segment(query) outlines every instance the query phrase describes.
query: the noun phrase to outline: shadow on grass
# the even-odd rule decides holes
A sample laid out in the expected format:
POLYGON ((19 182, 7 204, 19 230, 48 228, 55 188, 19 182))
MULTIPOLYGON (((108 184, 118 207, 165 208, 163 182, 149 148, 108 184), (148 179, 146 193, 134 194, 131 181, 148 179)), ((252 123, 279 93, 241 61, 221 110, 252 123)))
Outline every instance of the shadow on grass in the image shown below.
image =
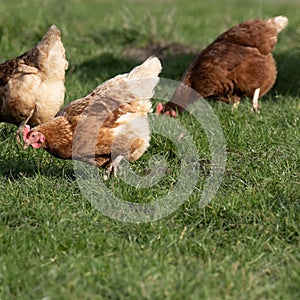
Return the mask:
POLYGON ((82 71, 93 71, 94 67, 97 68, 96 72, 101 72, 110 75, 108 78, 121 73, 127 72, 135 66, 139 64, 151 56, 156 56, 162 61, 163 67, 161 76, 170 79, 180 79, 185 70, 195 55, 199 53, 200 49, 194 45, 188 45, 176 42, 171 42, 159 41, 149 32, 144 32, 143 30, 134 28, 120 28, 122 29, 103 30, 103 31, 91 33, 89 37, 100 47, 111 44, 114 45, 118 45, 123 49, 118 58, 110 54, 105 54, 90 61, 88 61, 77 67, 82 71))
MULTIPOLYGON (((89 60, 84 61, 81 65, 77 65, 74 72, 78 73, 79 78, 86 81, 88 77, 93 79, 101 77, 104 81, 109 79, 119 74, 126 73, 134 67, 139 64, 139 61, 133 59, 119 58, 112 54, 108 53, 104 53, 89 60)), ((101 82, 97 83, 100 84, 101 82)))
POLYGON ((32 178, 38 175, 46 176, 52 178, 58 178, 65 177, 71 180, 75 179, 73 172, 72 163, 64 160, 57 159, 53 157, 45 151, 41 149, 39 150, 32 149, 30 146, 27 150, 22 149, 22 145, 18 145, 15 140, 16 129, 17 127, 13 125, 4 123, 0 123, 0 144, 1 148, 0 159, 0 177, 14 181, 24 177, 32 178))
POLYGON ((190 63, 196 55, 200 52, 195 46, 178 43, 173 43, 155 42, 139 48, 127 47, 123 52, 124 57, 134 57, 142 61, 146 59, 151 56, 157 56, 162 62, 163 68, 161 76, 168 79, 179 80, 180 79, 190 63))
POLYGON ((13 181, 17 181, 21 178, 25 177, 28 178, 32 178, 38 176, 43 176, 51 178, 65 178, 71 181, 75 181, 76 177, 75 177, 72 165, 73 164, 50 157, 38 154, 33 156, 29 153, 21 153, 20 151, 19 156, 13 155, 13 157, 0 158, 0 163, 1 167, 0 172, 0 177, 13 181))
MULTIPOLYGON (((163 68, 162 70, 161 77, 175 80, 179 80, 191 61, 199 51, 194 46, 190 46, 178 43, 165 43, 153 42, 141 47, 130 44, 129 46, 125 46, 124 50, 119 53, 114 54, 112 53, 104 53, 89 60, 87 60, 80 64, 75 66, 74 71, 79 78, 84 81, 101 77, 103 81, 107 80, 119 74, 126 73, 136 66, 140 64, 151 56, 156 56, 161 60, 163 68)), ((102 82, 97 82, 95 86, 102 82)))
MULTIPOLYGON (((102 82, 122 73, 126 73, 141 62, 137 57, 128 57, 120 55, 119 51, 115 51, 109 50, 109 51, 85 61, 80 64, 74 65, 73 71, 72 68, 68 71, 76 74, 79 79, 85 81, 94 80, 99 77, 101 78, 101 82, 96 81, 95 87, 102 82)), ((113 45, 115 50, 115 46, 123 46, 137 44, 150 43, 149 38, 141 32, 132 28, 123 28, 119 29, 103 30, 92 32, 88 35, 88 39, 91 40, 95 47, 103 48, 104 45, 113 45)))

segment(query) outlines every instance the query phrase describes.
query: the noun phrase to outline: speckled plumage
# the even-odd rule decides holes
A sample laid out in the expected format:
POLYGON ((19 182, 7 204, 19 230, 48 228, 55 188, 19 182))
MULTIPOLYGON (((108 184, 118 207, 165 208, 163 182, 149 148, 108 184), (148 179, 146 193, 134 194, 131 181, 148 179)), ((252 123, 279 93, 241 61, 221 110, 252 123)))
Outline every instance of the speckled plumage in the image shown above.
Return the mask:
POLYGON ((65 50, 60 37, 60 32, 56 26, 52 25, 43 38, 34 48, 14 59, 8 60, 0 65, 0 122, 5 122, 14 124, 18 126, 28 118, 27 123, 33 126, 44 123, 55 116, 63 104, 65 91, 64 83, 65 79, 65 71, 68 67, 68 63, 65 57, 65 50))
POLYGON ((155 57, 151 57, 142 64, 134 68, 130 73, 119 75, 103 83, 85 97, 72 102, 59 112, 56 118, 34 128, 30 131, 24 134, 25 145, 35 145, 36 142, 40 143, 36 148, 41 147, 56 157, 64 159, 76 159, 103 167, 109 167, 114 159, 120 155, 130 161, 138 159, 146 150, 149 146, 150 136, 150 129, 147 114, 152 111, 151 98, 159 81, 158 75, 161 71, 160 61, 155 57), (41 143, 37 137, 42 135, 46 139, 41 143))
POLYGON ((191 63, 181 79, 182 83, 177 89, 171 99, 161 111, 170 115, 173 110, 181 111, 190 104, 199 99, 199 95, 195 95, 191 90, 192 89, 198 92, 203 98, 213 98, 227 103, 231 102, 238 103, 242 97, 253 97, 255 89, 260 89, 260 97, 268 92, 275 82, 277 73, 276 68, 276 64, 272 54, 277 41, 277 34, 287 25, 288 21, 286 17, 280 16, 265 21, 260 19, 246 21, 235 26, 222 34, 211 44, 200 53, 191 63))

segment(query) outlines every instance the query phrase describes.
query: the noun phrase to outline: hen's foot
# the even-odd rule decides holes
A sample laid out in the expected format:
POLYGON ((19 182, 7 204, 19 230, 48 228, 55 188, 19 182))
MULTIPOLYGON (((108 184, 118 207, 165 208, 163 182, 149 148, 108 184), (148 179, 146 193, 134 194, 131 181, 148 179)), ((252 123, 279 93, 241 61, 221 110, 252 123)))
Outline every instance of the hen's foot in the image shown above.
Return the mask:
POLYGON ((124 157, 123 155, 118 155, 111 163, 107 169, 104 178, 106 181, 112 173, 115 176, 113 177, 117 177, 117 173, 120 168, 120 163, 124 157))

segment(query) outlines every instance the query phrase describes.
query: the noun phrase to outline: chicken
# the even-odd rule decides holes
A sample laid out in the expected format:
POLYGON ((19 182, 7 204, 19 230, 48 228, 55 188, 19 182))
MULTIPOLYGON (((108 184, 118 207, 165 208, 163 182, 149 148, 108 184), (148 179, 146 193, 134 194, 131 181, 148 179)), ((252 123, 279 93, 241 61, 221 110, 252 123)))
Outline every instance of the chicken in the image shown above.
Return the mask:
POLYGON ((150 57, 142 64, 136 67, 129 73, 119 75, 101 84, 89 94, 83 98, 73 101, 68 105, 53 119, 32 129, 27 124, 23 130, 24 149, 30 145, 34 148, 43 148, 55 157, 63 159, 75 159, 105 168, 110 172, 112 171, 116 174, 120 161, 124 158, 129 161, 134 161, 141 157, 149 146, 150 136, 150 128, 147 114, 152 111, 152 105, 150 100, 159 81, 159 74, 162 68, 159 59, 155 57, 150 57))
POLYGON ((238 24, 221 35, 192 61, 182 78, 181 83, 175 91, 170 101, 164 107, 160 102, 157 107, 157 113, 164 113, 168 115, 176 116, 176 111, 181 112, 190 104, 200 99, 199 94, 205 98, 213 98, 227 103, 233 102, 235 107, 238 105, 242 97, 253 97, 253 109, 257 111, 259 107, 258 102, 258 97, 267 93, 271 88, 275 82, 277 73, 276 68, 276 64, 272 54, 277 41, 277 34, 288 24, 288 19, 283 16, 279 16, 265 20, 259 19, 251 20, 238 24))
POLYGON ((64 101, 65 89, 64 85, 65 77, 65 71, 68 67, 68 63, 65 56, 65 50, 60 37, 60 30, 53 24, 43 38, 33 49, 14 59, 8 60, 0 65, 0 122, 5 122, 14 124, 18 126, 20 131, 24 124, 28 123, 32 126, 38 125, 48 121, 54 117, 60 109, 64 101))

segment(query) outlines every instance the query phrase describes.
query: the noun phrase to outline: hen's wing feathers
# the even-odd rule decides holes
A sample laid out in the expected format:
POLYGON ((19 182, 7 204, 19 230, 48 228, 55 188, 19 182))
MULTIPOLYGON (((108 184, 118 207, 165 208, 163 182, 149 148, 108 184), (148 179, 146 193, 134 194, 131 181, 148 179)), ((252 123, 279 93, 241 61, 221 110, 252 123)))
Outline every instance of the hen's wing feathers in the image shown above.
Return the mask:
MULTIPOLYGON (((0 86, 6 85, 9 80, 14 74, 19 73, 26 73, 28 74, 33 73, 37 73, 38 71, 37 67, 41 67, 38 63, 43 59, 40 57, 42 54, 44 59, 55 45, 60 37, 60 32, 58 28, 54 25, 52 25, 43 38, 41 42, 39 42, 37 46, 30 50, 17 57, 18 58, 8 60, 0 64, 0 86)), ((67 61, 66 63, 65 70, 67 67, 67 61)))
POLYGON ((106 95, 92 94, 89 95, 84 98, 73 101, 58 113, 57 116, 64 116, 69 118, 72 117, 83 115, 95 116, 99 116, 103 115, 107 116, 123 104, 126 103, 126 96, 131 98, 133 101, 134 97, 130 92, 126 95, 124 91, 120 94, 121 93, 116 93, 115 95, 111 94, 111 90, 110 93, 106 95))
POLYGON ((0 87, 5 87, 10 79, 15 75, 19 73, 37 73, 38 70, 35 67, 33 63, 26 65, 23 59, 23 56, 27 55, 27 53, 15 59, 9 60, 1 64, 0 65, 0 87))
POLYGON ((226 42, 248 47, 253 47, 258 49, 261 53, 265 55, 272 52, 277 42, 277 33, 281 31, 288 23, 288 19, 283 16, 279 16, 267 20, 267 21, 260 19, 250 20, 239 24, 233 27, 219 36, 214 42, 226 42))
POLYGON ((104 115, 108 115, 108 112, 112 112, 117 108, 124 105, 126 103, 131 103, 135 101, 149 101, 148 112, 151 112, 151 104, 149 100, 153 95, 155 86, 158 84, 159 78, 158 76, 162 68, 161 64, 158 58, 154 57, 150 57, 142 64, 136 67, 129 73, 118 75, 108 80, 101 84, 85 97, 72 102, 59 112, 57 115, 73 116, 83 114, 81 113, 95 115, 100 113, 104 115))
POLYGON ((272 51, 277 41, 272 38, 277 36, 277 31, 273 26, 269 26, 267 22, 260 19, 255 20, 250 20, 239 24, 230 29, 218 37, 214 42, 230 43, 243 46, 250 47, 254 47, 260 50, 261 54, 266 54, 272 51))

